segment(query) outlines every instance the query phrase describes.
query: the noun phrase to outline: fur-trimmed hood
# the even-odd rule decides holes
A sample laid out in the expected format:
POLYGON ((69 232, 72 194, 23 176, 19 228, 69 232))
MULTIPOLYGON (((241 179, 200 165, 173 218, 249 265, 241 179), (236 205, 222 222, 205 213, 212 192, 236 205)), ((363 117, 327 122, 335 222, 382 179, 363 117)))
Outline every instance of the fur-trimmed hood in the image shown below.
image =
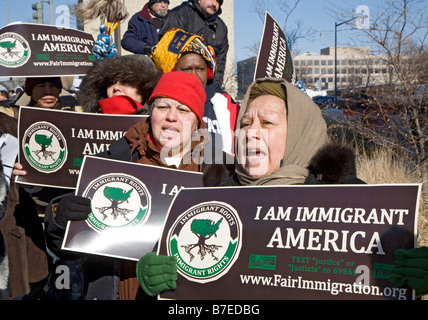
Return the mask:
POLYGON ((357 178, 356 162, 356 158, 354 150, 348 147, 340 145, 328 144, 322 148, 315 154, 310 163, 308 168, 309 170, 309 174, 304 184, 364 184, 364 182, 357 178))
POLYGON ((151 59, 143 55, 136 54, 120 56, 97 61, 82 80, 78 97, 79 103, 85 112, 101 112, 97 102, 107 98, 107 88, 111 85, 118 81, 125 84, 136 86, 140 94, 143 98, 143 105, 149 98, 161 75, 160 70, 156 67, 151 59))

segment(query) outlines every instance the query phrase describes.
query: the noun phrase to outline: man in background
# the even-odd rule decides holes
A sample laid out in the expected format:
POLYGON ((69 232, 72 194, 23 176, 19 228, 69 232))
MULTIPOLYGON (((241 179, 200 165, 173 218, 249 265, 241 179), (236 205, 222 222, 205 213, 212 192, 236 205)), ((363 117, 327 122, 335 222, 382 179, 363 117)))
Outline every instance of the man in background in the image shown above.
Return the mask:
POLYGON ((10 98, 9 92, 5 90, 1 90, 3 91, 0 91, 0 111, 1 113, 1 109, 5 107, 6 108, 10 107, 14 102, 13 98, 10 98))
POLYGON ((227 53, 229 48, 228 39, 228 30, 226 25, 223 20, 219 17, 222 11, 221 6, 224 0, 189 0, 184 2, 179 6, 171 10, 165 19, 159 34, 161 37, 172 28, 178 28, 183 30, 203 37, 208 45, 212 46, 215 52, 217 61, 217 72, 214 78, 218 84, 222 86, 226 62, 227 53))
POLYGON ((128 29, 125 33, 121 41, 121 44, 124 49, 137 54, 144 54, 149 55, 151 52, 151 48, 156 45, 159 39, 158 34, 164 20, 168 13, 169 0, 163 0, 159 1, 155 0, 150 0, 144 5, 143 9, 132 16, 128 24, 128 29))
POLYGON ((0 101, 4 101, 9 100, 9 95, 8 91, 4 90, 1 90, 0 93, 0 101))
POLYGON ((60 93, 62 89, 62 83, 60 77, 43 77, 41 78, 27 78, 25 84, 25 93, 31 97, 30 100, 29 106, 33 106, 50 109, 61 109, 59 97, 60 93))

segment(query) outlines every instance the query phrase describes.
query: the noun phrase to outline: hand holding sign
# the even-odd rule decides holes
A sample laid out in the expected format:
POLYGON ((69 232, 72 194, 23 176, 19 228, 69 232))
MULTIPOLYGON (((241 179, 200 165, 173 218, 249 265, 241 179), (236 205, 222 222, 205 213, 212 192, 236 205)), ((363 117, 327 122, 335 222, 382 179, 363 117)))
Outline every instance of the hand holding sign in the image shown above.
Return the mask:
POLYGON ((401 286, 407 284, 416 290, 416 295, 421 296, 427 294, 428 290, 428 247, 423 247, 419 248, 414 248, 409 250, 399 249, 395 250, 396 261, 390 280, 394 285, 401 286))
POLYGON ((91 200, 88 198, 72 195, 68 195, 63 198, 59 202, 57 207, 55 220, 58 224, 64 228, 66 227, 67 221, 85 220, 91 212, 91 200))
POLYGON ((176 258, 171 256, 159 255, 153 252, 150 252, 143 256, 137 263, 136 269, 137 277, 144 291, 150 296, 154 296, 166 290, 172 290, 176 288, 177 273, 176 258))

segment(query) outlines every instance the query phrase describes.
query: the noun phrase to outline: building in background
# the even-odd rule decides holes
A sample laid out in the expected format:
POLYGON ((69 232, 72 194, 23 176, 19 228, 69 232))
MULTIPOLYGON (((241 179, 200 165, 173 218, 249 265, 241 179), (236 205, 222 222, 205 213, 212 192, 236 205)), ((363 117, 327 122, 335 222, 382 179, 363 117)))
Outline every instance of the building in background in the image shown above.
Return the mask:
MULTIPOLYGON (((390 69, 385 56, 375 55, 371 55, 369 47, 337 47, 337 90, 341 90, 377 85, 381 85, 387 83, 390 75, 390 69)), ((320 54, 308 53, 294 56, 293 61, 298 79, 303 81, 306 88, 314 90, 326 90, 330 91, 335 89, 335 70, 334 66, 335 56, 335 51, 333 46, 320 50, 320 54)))
MULTIPOLYGON (((369 47, 337 47, 337 88, 338 92, 348 92, 357 88, 382 85, 390 83, 393 69, 387 61, 387 57, 382 55, 372 55, 369 47)), ((333 46, 320 50, 320 54, 312 53, 307 53, 293 56, 293 63, 298 80, 302 80, 309 95, 329 94, 333 95, 335 87, 335 70, 334 66, 335 56, 335 51, 333 46)), ((254 77, 256 57, 237 62, 237 80, 238 86, 237 99, 242 99, 245 92, 254 77)))
POLYGON ((245 60, 239 61, 237 63, 237 94, 236 99, 241 101, 247 89, 254 79, 255 70, 257 57, 253 57, 245 60))

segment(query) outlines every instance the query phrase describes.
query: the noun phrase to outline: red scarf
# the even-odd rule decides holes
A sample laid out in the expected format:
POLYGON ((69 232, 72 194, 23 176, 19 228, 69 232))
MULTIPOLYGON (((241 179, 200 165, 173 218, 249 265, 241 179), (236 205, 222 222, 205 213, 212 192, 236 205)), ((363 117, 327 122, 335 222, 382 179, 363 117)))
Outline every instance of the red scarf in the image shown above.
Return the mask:
POLYGON ((123 95, 113 96, 113 97, 101 100, 98 103, 101 109, 103 114, 134 114, 140 109, 144 106, 133 99, 128 96, 123 95))

